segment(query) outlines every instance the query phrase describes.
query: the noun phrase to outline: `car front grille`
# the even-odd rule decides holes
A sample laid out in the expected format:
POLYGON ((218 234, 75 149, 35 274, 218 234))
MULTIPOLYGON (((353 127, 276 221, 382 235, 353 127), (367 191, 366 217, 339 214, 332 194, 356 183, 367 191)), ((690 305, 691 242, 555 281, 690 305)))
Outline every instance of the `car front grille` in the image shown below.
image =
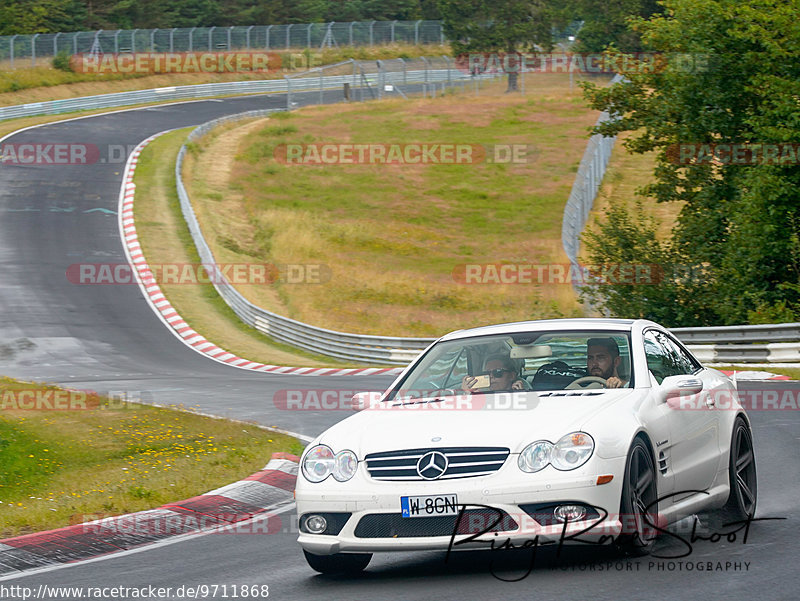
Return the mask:
POLYGON ((417 463, 427 452, 436 451, 443 453, 448 458, 448 468, 437 480, 484 476, 497 471, 504 463, 510 452, 509 448, 495 447, 452 447, 448 448, 428 448, 374 453, 366 455, 367 469, 373 479, 385 481, 424 481, 417 471, 417 463))
POLYGON ((517 530, 518 524, 512 517, 502 510, 494 509, 472 509, 464 512, 459 521, 459 516, 442 516, 411 518, 403 518, 399 513, 385 514, 370 514, 361 518, 354 533, 357 538, 398 538, 452 536, 455 530, 457 535, 491 532, 500 532, 517 530))

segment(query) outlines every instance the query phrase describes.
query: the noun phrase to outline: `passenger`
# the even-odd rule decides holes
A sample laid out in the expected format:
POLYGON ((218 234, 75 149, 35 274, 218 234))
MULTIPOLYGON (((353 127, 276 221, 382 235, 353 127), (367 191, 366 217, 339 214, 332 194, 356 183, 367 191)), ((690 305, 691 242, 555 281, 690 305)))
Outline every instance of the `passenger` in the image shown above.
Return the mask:
POLYGON ((506 355, 494 355, 486 358, 482 375, 489 375, 489 387, 476 388, 476 383, 478 383, 476 376, 470 375, 465 376, 462 380, 462 390, 468 392, 488 390, 489 391, 521 391, 529 388, 524 381, 519 376, 517 367, 512 359, 506 355))

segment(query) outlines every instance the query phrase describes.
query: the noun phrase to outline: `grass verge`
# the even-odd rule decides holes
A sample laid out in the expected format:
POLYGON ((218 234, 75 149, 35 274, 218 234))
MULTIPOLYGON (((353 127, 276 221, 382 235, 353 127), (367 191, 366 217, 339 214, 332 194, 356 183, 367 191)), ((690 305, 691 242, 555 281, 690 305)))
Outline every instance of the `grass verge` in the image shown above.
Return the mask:
POLYGON ((570 89, 568 76, 548 75, 526 80, 527 95, 505 94, 505 83, 498 81, 476 93, 470 90, 432 99, 395 100, 309 108, 275 116, 263 127, 245 132, 234 146, 229 141, 236 131, 223 135, 216 131, 197 144, 197 152, 187 160, 184 176, 206 237, 220 263, 321 264, 331 276, 323 283, 280 283, 269 291, 239 288, 253 303, 305 322, 337 330, 404 336, 435 336, 454 329, 500 321, 583 315, 570 285, 462 285, 453 274, 460 265, 498 263, 561 265, 567 261, 561 246, 561 214, 586 144, 586 130, 598 115, 586 108, 577 87, 570 89), (529 147, 525 162, 509 163, 481 161, 468 164, 379 164, 307 166, 282 164, 273 156, 280 145, 316 142, 376 144, 521 144, 529 147))
POLYGON ((84 521, 84 514, 121 514, 148 509, 194 496, 243 478, 263 468, 274 451, 300 453, 302 446, 296 439, 251 425, 197 415, 190 412, 108 400, 89 393, 81 404, 79 394, 72 394, 66 410, 26 409, 22 393, 62 390, 52 386, 0 378, 0 538, 64 526, 84 521))
POLYGON ((449 46, 435 46, 392 44, 378 47, 341 47, 312 52, 280 52, 284 64, 297 65, 297 69, 290 70, 284 69, 268 73, 187 73, 137 74, 110 73, 106 74, 78 73, 56 69, 51 66, 20 67, 10 71, 8 62, 0 66, 0 106, 5 106, 59 99, 162 87, 211 83, 282 78, 286 74, 301 72, 310 66, 331 64, 350 59, 371 60, 400 58, 409 59, 425 56, 451 54, 449 46))
MULTIPOLYGON (((140 156, 135 174, 136 194, 134 207, 137 232, 145 257, 150 265, 198 264, 200 260, 181 212, 175 185, 174 166, 178 151, 192 127, 165 134, 149 144, 140 156)), ((243 323, 218 294, 211 284, 195 283, 191 284, 162 284, 161 289, 178 313, 198 332, 211 341, 230 352, 253 361, 276 365, 342 367, 348 365, 335 359, 313 355, 274 341, 243 323)))
POLYGON ((745 364, 738 365, 733 365, 715 366, 715 369, 730 371, 761 371, 781 375, 789 376, 792 380, 796 380, 800 381, 800 366, 796 368, 774 367, 750 367, 745 364))
POLYGON ((668 240, 674 226, 682 205, 678 203, 658 203, 653 198, 637 195, 637 190, 653 181, 653 172, 655 165, 655 152, 643 154, 632 154, 622 144, 628 134, 619 137, 616 143, 605 175, 587 222, 586 230, 596 229, 598 221, 603 221, 605 211, 612 205, 622 205, 632 210, 637 199, 641 200, 644 208, 648 214, 655 216, 659 224, 657 234, 660 240, 668 240))

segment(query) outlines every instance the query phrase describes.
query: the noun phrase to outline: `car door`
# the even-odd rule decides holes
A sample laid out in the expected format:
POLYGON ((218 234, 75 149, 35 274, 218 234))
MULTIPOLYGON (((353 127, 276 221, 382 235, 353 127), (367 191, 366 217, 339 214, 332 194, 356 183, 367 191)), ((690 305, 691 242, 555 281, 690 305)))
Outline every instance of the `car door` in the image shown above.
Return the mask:
MULTIPOLYGON (((660 468, 664 463, 667 470, 673 470, 675 491, 694 490, 706 490, 711 487, 719 466, 719 413, 705 402, 711 392, 712 380, 700 364, 665 332, 653 329, 645 332, 645 350, 649 370, 660 384, 666 377, 676 375, 694 376, 703 382, 703 390, 700 394, 700 402, 689 408, 674 405, 668 413, 670 440, 658 448, 660 468)), ((672 500, 679 501, 684 495, 676 495, 672 500)))

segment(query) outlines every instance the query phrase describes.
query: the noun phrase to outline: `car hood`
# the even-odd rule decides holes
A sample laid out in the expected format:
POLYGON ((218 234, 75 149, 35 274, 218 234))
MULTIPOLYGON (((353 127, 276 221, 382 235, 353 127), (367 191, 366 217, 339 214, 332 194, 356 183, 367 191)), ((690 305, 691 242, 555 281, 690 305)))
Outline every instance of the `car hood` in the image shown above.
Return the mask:
POLYGON ((500 406, 484 407, 493 401, 493 395, 479 395, 487 401, 475 403, 480 408, 456 409, 456 403, 446 404, 451 397, 446 397, 442 403, 419 402, 388 408, 367 409, 332 426, 319 437, 318 442, 330 446, 334 452, 351 449, 361 461, 368 453, 419 448, 465 446, 496 446, 509 448, 513 454, 518 452, 531 442, 542 439, 554 442, 566 434, 578 430, 593 416, 635 394, 636 390, 593 391, 593 395, 556 393, 552 396, 533 392, 515 393, 515 409, 503 408, 509 404, 505 398, 498 399, 500 406))

